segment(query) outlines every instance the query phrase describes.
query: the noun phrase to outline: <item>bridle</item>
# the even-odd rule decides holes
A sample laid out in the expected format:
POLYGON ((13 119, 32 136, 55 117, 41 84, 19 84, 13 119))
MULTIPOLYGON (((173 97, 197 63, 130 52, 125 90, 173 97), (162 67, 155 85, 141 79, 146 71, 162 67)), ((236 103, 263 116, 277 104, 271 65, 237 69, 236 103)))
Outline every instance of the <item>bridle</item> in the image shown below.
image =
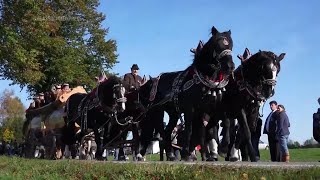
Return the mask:
POLYGON ((246 80, 244 75, 243 72, 244 66, 242 62, 240 69, 241 79, 242 80, 238 80, 237 83, 238 86, 240 91, 245 90, 252 96, 254 100, 265 102, 269 98, 273 96, 274 94, 274 90, 272 93, 268 98, 264 97, 261 92, 264 85, 273 86, 273 87, 276 85, 277 81, 276 79, 267 79, 263 77, 259 81, 259 85, 256 86, 259 88, 255 88, 259 90, 260 91, 256 91, 249 82, 249 81, 246 80))
MULTIPOLYGON (((216 65, 214 64, 209 65, 215 70, 215 76, 216 74, 220 69, 221 71, 221 59, 226 56, 232 56, 232 50, 230 49, 226 49, 219 53, 219 55, 216 51, 216 48, 214 48, 214 50, 212 54, 213 59, 218 63, 216 65)), ((225 36, 221 36, 215 40, 217 41, 215 42, 220 42, 218 41, 223 40, 223 42, 226 46, 227 45, 229 44, 228 40, 225 36)))
POLYGON ((128 99, 124 96, 125 92, 125 88, 124 88, 122 83, 118 83, 114 85, 113 84, 112 90, 113 104, 111 106, 107 105, 104 105, 101 100, 99 95, 99 91, 101 84, 99 84, 97 88, 96 95, 95 95, 98 100, 99 106, 102 107, 103 111, 108 112, 113 114, 115 113, 116 115, 117 111, 118 103, 122 103, 122 107, 125 111, 125 104, 127 100, 128 99), (121 97, 118 97, 116 93, 115 93, 117 88, 120 88, 121 97))

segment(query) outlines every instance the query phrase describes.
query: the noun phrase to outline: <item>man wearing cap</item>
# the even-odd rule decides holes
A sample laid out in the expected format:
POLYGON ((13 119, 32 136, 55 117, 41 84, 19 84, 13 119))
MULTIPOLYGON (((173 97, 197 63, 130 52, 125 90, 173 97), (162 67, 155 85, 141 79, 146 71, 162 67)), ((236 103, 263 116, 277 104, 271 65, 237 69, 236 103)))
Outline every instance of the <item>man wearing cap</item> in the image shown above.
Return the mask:
POLYGON ((124 79, 125 84, 128 84, 130 89, 130 90, 135 89, 139 89, 142 81, 142 79, 138 74, 138 72, 139 68, 137 64, 133 64, 131 68, 131 73, 129 73, 125 74, 124 79))

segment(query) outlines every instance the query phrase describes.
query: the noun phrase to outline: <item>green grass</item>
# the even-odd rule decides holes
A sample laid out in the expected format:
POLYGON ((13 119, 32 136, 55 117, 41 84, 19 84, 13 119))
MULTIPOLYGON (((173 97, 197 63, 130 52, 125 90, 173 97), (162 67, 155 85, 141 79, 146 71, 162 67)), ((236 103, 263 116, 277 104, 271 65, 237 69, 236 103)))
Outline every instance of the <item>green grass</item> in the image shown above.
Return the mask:
POLYGON ((150 164, 138 163, 128 163, 122 164, 106 162, 85 161, 73 160, 59 160, 55 161, 43 160, 34 160, 18 158, 0 157, 0 179, 21 179, 25 180, 32 179, 125 179, 123 180, 132 179, 181 179, 185 180, 190 179, 316 179, 320 177, 320 168, 300 169, 293 170, 283 169, 273 169, 251 168, 243 167, 239 168, 226 166, 219 166, 201 165, 197 164, 193 165, 173 164, 160 164, 154 163, 150 164))
MULTIPOLYGON (((289 149, 290 155, 290 161, 295 162, 316 162, 320 161, 320 148, 308 148, 304 149, 289 149)), ((260 150, 261 161, 270 161, 270 157, 269 150, 260 150)), ((149 161, 157 161, 160 159, 159 154, 154 154, 152 155, 147 155, 146 158, 149 161)), ((199 152, 197 152, 197 156, 198 160, 201 160, 201 157, 199 152)), ((224 161, 224 158, 219 157, 219 161, 224 161)))
MULTIPOLYGON (((32 179, 126 179, 181 179, 185 180, 192 179, 300 179, 320 179, 320 168, 296 169, 268 169, 248 167, 215 166, 195 164, 194 165, 176 164, 172 163, 166 164, 153 163, 149 164, 132 162, 126 163, 98 162, 94 161, 66 160, 48 160, 28 159, 13 157, 0 156, 0 179, 21 179, 25 180, 32 179)), ((290 151, 293 161, 318 161, 320 158, 320 149, 313 148, 315 149, 295 149, 290 151)), ((268 151, 261 151, 261 156, 263 161, 267 161, 269 157, 268 151)), ((159 155, 148 155, 146 160, 159 160, 159 155)))

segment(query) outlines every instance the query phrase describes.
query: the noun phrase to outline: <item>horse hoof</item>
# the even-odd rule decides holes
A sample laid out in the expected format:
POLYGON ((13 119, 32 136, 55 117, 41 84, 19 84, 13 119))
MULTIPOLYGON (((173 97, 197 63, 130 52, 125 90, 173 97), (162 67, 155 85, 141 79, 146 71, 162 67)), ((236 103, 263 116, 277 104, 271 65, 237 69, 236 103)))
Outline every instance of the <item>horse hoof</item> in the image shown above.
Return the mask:
POLYGON ((143 157, 140 158, 139 156, 137 159, 137 161, 145 161, 145 158, 143 157))
POLYGON ((215 162, 213 161, 218 161, 218 159, 213 157, 214 156, 211 156, 207 158, 206 161, 215 162))
POLYGON ((187 157, 181 160, 184 160, 182 161, 189 162, 193 162, 194 160, 195 159, 191 157, 187 157))
POLYGON ((118 161, 126 161, 126 157, 124 156, 119 156, 118 161))
POLYGON ((230 157, 229 161, 231 162, 235 162, 239 160, 238 159, 237 157, 230 157))
POLYGON ((139 161, 145 161, 145 157, 143 157, 140 153, 136 156, 136 160, 139 161))
POLYGON ((220 151, 218 152, 219 156, 220 156, 224 158, 227 157, 227 153, 223 151, 220 151))

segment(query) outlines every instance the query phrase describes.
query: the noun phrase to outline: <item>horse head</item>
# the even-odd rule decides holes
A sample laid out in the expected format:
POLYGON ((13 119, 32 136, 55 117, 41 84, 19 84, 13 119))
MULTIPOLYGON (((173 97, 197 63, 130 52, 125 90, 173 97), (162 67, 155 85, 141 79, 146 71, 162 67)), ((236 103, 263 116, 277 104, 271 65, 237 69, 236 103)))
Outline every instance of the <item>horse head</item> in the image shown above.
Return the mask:
POLYGON ((231 30, 224 32, 220 32, 213 26, 211 30, 212 37, 208 41, 208 42, 204 44, 200 41, 198 46, 196 50, 192 49, 189 51, 194 52, 195 56, 193 64, 203 76, 207 77, 211 81, 216 82, 220 82, 227 79, 232 74, 235 67, 232 56, 233 41, 231 37, 231 30))
POLYGON ((270 51, 260 51, 248 58, 244 56, 246 55, 250 56, 250 53, 248 49, 246 49, 243 57, 238 56, 242 62, 242 74, 243 78, 247 83, 250 88, 250 90, 257 99, 262 100, 266 100, 274 95, 274 90, 277 80, 278 73, 280 72, 280 62, 284 57, 286 53, 282 53, 278 56, 274 53, 270 51))
POLYGON ((111 76, 106 80, 100 83, 98 87, 98 96, 100 104, 104 110, 110 110, 114 113, 117 112, 121 112, 125 111, 126 106, 125 105, 126 101, 125 94, 125 88, 122 83, 121 79, 115 76, 111 76))

